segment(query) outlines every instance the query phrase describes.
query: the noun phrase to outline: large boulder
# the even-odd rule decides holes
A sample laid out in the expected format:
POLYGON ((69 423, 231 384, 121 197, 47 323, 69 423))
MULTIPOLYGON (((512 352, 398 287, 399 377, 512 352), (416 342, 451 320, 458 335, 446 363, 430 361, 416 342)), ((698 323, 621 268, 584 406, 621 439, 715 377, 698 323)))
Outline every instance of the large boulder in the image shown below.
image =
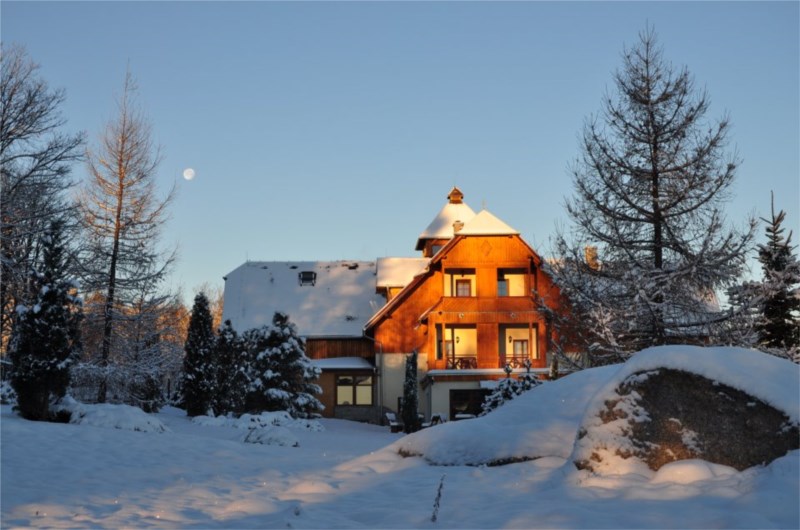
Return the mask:
POLYGON ((670 358, 670 349, 661 350, 662 362, 650 350, 644 360, 629 361, 632 366, 623 369, 610 387, 600 393, 589 408, 579 431, 572 459, 578 468, 606 474, 645 471, 643 465, 653 471, 676 460, 700 459, 742 470, 752 466, 766 464, 800 446, 800 436, 796 410, 791 410, 791 396, 797 396, 797 366, 790 363, 774 367, 778 373, 782 367, 785 375, 777 380, 762 380, 764 373, 751 373, 749 381, 725 368, 725 354, 757 356, 759 362, 772 363, 762 353, 731 349, 717 357, 696 347, 697 363, 693 363, 685 350, 679 352, 679 361, 670 358), (762 392, 762 387, 779 386, 777 390, 762 392), (714 375, 713 362, 719 362, 718 374, 714 375), (696 373, 692 368, 695 364, 701 368, 696 373))

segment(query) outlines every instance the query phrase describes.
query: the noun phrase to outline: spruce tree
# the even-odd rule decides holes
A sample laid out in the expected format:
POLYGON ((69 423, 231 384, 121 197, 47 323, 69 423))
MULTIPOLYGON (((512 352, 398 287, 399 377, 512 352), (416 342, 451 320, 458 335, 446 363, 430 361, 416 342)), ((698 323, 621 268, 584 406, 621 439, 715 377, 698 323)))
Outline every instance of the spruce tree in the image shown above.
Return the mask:
POLYGON ((758 254, 763 273, 762 283, 756 285, 759 298, 760 316, 755 326, 758 335, 759 345, 764 348, 780 350, 796 356, 800 346, 800 285, 800 264, 793 252, 795 248, 791 246, 792 231, 784 240, 782 224, 787 214, 782 210, 775 214, 773 197, 770 220, 761 218, 767 224, 766 228, 767 242, 758 246, 758 254))
POLYGON ((213 401, 213 408, 216 415, 221 415, 229 413, 241 413, 244 409, 246 378, 245 371, 245 349, 243 340, 232 326, 231 321, 227 319, 218 331, 214 351, 214 357, 216 361, 216 390, 213 401))
POLYGON ((214 352, 215 346, 211 314, 209 308, 209 301, 203 293, 199 293, 195 298, 190 319, 185 346, 183 390, 184 402, 188 416, 194 416, 206 414, 211 407, 216 390, 215 385, 216 380, 214 352))
POLYGON ((75 293, 75 284, 66 277, 67 255, 63 239, 63 224, 59 221, 54 221, 42 240, 43 256, 43 271, 32 273, 31 282, 33 297, 31 306, 16 305, 16 317, 9 354, 12 364, 11 383, 18 396, 17 408, 23 417, 33 420, 49 420, 54 418, 49 407, 65 394, 70 381, 69 368, 80 352, 79 323, 82 317, 81 304, 75 293))
POLYGON ((321 389, 315 382, 321 374, 321 370, 313 365, 305 352, 305 341, 298 335, 296 326, 290 322, 286 314, 278 312, 274 315, 272 336, 275 347, 273 357, 276 361, 277 370, 281 375, 281 388, 289 393, 290 399, 288 410, 293 417, 300 418, 308 418, 315 417, 324 407, 315 396, 322 393, 321 389))
POLYGON ((294 417, 306 418, 315 416, 324 407, 314 395, 321 393, 321 389, 314 381, 319 378, 320 370, 313 366, 305 354, 305 344, 286 314, 278 312, 273 317, 272 325, 245 332, 244 336, 249 359, 247 370, 249 382, 245 408, 250 412, 286 410, 294 417))
POLYGON ((406 357, 405 376, 403 388, 402 417, 405 433, 412 433, 420 429, 420 422, 418 414, 418 409, 419 401, 418 397, 417 352, 415 351, 406 357))

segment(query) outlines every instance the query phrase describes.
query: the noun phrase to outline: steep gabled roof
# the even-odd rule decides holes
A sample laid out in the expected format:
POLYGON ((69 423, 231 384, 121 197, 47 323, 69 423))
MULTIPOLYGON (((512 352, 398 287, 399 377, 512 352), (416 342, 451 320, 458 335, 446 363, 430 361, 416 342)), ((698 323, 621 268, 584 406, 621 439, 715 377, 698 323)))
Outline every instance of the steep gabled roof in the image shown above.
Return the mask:
POLYGON ((419 236, 416 246, 416 250, 423 250, 426 240, 437 239, 451 239, 454 235, 454 224, 457 220, 462 223, 466 223, 475 216, 475 212, 463 201, 463 195, 459 189, 454 187, 448 196, 449 202, 441 209, 437 215, 424 231, 419 236))
POLYGON ((460 235, 519 235, 519 232, 512 228, 492 214, 488 210, 484 209, 476 215, 470 220, 466 222, 462 228, 458 233, 460 235))
POLYGON ((376 262, 354 261, 333 261, 329 262, 247 262, 227 275, 225 285, 223 319, 230 320, 238 332, 270 323, 275 312, 280 311, 289 315, 291 321, 297 326, 299 334, 304 337, 361 337, 363 326, 386 301, 383 297, 375 293, 376 262), (300 274, 305 272, 306 281, 301 284, 300 274))

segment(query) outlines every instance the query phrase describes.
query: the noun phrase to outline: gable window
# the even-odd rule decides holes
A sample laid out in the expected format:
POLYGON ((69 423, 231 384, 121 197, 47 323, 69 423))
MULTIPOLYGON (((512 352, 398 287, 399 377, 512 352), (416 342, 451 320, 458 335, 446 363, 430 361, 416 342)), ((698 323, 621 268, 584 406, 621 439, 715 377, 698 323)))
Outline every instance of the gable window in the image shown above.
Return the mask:
POLYGON ((471 296, 471 281, 468 279, 456 279, 456 297, 467 297, 471 296))
POLYGON ((444 297, 465 297, 476 296, 475 288, 477 284, 476 279, 477 279, 475 269, 467 269, 458 268, 446 270, 444 274, 444 297))
POLYGON ((350 375, 336 375, 336 405, 371 406, 373 402, 372 395, 372 376, 350 375))

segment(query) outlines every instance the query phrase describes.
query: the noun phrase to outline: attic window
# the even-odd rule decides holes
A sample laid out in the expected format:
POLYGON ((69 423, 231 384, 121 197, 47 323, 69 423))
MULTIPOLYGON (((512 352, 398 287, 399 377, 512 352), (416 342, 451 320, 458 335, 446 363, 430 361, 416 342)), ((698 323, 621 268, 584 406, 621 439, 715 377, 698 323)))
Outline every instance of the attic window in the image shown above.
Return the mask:
POLYGON ((309 285, 314 286, 316 281, 316 272, 312 271, 302 271, 298 274, 299 284, 300 286, 309 285))

